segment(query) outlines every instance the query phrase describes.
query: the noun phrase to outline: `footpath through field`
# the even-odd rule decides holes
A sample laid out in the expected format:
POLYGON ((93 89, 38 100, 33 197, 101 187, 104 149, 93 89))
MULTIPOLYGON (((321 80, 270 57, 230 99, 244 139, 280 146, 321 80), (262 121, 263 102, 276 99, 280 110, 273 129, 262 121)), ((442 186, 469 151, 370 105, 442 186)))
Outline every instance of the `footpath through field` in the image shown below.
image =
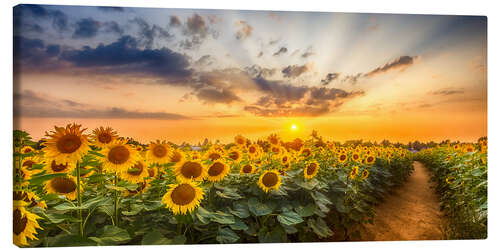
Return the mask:
POLYGON ((386 198, 379 206, 375 208, 376 212, 373 225, 366 225, 366 229, 361 231, 361 236, 363 241, 369 241, 373 240, 378 241, 413 240, 438 240, 443 238, 440 228, 442 227, 443 214, 439 208, 439 197, 431 186, 430 178, 430 174, 426 168, 419 162, 414 162, 415 172, 409 177, 408 181, 386 198))

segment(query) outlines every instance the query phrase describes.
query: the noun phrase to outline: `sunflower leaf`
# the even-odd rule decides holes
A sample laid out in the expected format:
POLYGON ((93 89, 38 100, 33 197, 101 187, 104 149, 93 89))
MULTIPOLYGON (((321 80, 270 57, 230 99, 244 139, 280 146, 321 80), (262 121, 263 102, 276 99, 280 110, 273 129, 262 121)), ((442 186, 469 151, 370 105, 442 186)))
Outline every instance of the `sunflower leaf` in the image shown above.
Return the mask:
POLYGON ((235 220, 233 215, 226 213, 225 213, 221 211, 217 211, 217 212, 211 214, 211 220, 220 224, 231 224, 235 223, 235 220))
POLYGON ((233 231, 229 228, 225 227, 223 228, 219 228, 218 232, 217 233, 216 240, 220 243, 234 243, 239 240, 240 237, 233 231))
POLYGON ((54 178, 59 177, 65 177, 66 175, 66 173, 57 173, 55 174, 46 174, 37 176, 33 176, 31 180, 30 178, 30 184, 34 186, 43 184, 45 182, 54 178))
POLYGON ((292 211, 286 211, 277 216, 277 220, 282 224, 288 226, 294 225, 299 223, 303 222, 303 221, 302 217, 298 214, 292 211))
POLYGON ((152 231, 144 235, 142 240, 141 243, 143 245, 161 245, 172 244, 172 240, 165 238, 160 232, 156 231, 152 231))
POLYGON ((89 239, 94 241, 95 242, 99 245, 111 245, 122 244, 127 242, 131 240, 131 238, 128 232, 124 229, 111 225, 107 225, 103 227, 102 232, 104 233, 98 237, 89 237, 89 239))
POLYGON ((272 212, 272 208, 266 204, 265 203, 261 203, 257 198, 253 197, 248 200, 248 205, 250 212, 256 216, 262 216, 270 214, 272 212))

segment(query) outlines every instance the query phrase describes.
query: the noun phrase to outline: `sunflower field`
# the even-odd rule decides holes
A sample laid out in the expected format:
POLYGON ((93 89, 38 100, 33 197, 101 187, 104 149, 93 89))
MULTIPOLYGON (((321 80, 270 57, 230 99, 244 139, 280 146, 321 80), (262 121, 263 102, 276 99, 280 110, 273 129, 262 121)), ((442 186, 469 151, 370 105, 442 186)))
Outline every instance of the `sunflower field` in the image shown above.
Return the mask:
POLYGON ((446 213, 448 222, 444 231, 445 235, 448 239, 485 239, 487 236, 487 188, 488 184, 487 175, 487 140, 482 138, 475 144, 468 144, 460 143, 443 145, 423 150, 415 155, 415 160, 422 162, 433 174, 432 180, 436 183, 436 189, 439 193, 441 198, 441 209, 446 213))
MULTIPOLYGON (((392 146, 355 146, 325 141, 315 132, 306 140, 296 139, 285 143, 276 133, 254 142, 238 134, 231 144, 207 143, 200 146, 186 146, 158 140, 145 145, 119 136, 112 128, 97 128, 90 132, 75 123, 46 132, 45 138, 38 142, 32 141, 28 133, 14 130, 14 143, 13 240, 16 245, 34 247, 108 245, 238 243, 338 241, 357 239, 364 224, 373 222, 374 207, 395 187, 403 183, 413 170, 413 155, 405 149, 392 146)), ((438 165, 432 167, 437 175, 455 178, 451 185, 443 179, 441 188, 451 197, 456 189, 466 189, 476 192, 483 192, 480 184, 467 179, 469 175, 485 175, 486 167, 481 164, 482 154, 455 152, 443 147, 422 155, 438 165), (462 166, 455 173, 451 162, 462 162, 462 166), (451 159, 440 158, 452 155, 451 159)), ((482 200, 471 199, 469 204, 481 220, 482 200)), ((451 210, 460 208, 448 203, 451 210)), ((467 197, 454 197, 466 202, 467 197)))

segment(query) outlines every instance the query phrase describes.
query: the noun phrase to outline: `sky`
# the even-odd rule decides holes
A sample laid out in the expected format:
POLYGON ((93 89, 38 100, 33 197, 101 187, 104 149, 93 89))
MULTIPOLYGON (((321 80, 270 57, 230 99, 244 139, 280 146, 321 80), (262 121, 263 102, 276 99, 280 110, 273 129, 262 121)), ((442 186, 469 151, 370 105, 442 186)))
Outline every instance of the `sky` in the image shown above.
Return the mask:
POLYGON ((14 128, 28 131, 34 139, 39 139, 55 125, 60 126, 73 122, 80 123, 90 131, 99 126, 111 126, 123 136, 145 143, 159 138, 177 143, 201 141, 205 138, 230 142, 237 133, 255 140, 271 133, 277 133, 285 139, 304 138, 315 129, 328 140, 343 141, 350 139, 408 141, 452 140, 473 141, 487 133, 487 19, 482 16, 408 15, 304 12, 216 10, 38 5, 19 5, 14 8, 14 84, 14 128))

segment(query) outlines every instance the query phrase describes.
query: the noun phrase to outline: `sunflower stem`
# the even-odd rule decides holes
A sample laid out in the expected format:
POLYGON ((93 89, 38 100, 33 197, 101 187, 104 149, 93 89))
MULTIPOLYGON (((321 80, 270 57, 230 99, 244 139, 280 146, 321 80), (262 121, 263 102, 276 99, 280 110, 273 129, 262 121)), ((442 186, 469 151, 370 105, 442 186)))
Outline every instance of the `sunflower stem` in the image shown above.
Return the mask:
POLYGON ((85 237, 84 236, 83 224, 82 215, 81 204, 82 206, 82 200, 80 188, 81 187, 80 174, 80 162, 78 161, 76 166, 77 174, 77 187, 78 205, 78 210, 79 224, 79 233, 81 238, 85 237))
MULTIPOLYGON (((118 194, 118 190, 115 190, 115 209, 114 213, 115 217, 115 225, 118 226, 118 222, 119 216, 118 211, 119 213, 118 203, 119 205, 118 194)), ((117 186, 118 180, 118 176, 116 172, 115 173, 114 182, 116 188, 117 186)))

